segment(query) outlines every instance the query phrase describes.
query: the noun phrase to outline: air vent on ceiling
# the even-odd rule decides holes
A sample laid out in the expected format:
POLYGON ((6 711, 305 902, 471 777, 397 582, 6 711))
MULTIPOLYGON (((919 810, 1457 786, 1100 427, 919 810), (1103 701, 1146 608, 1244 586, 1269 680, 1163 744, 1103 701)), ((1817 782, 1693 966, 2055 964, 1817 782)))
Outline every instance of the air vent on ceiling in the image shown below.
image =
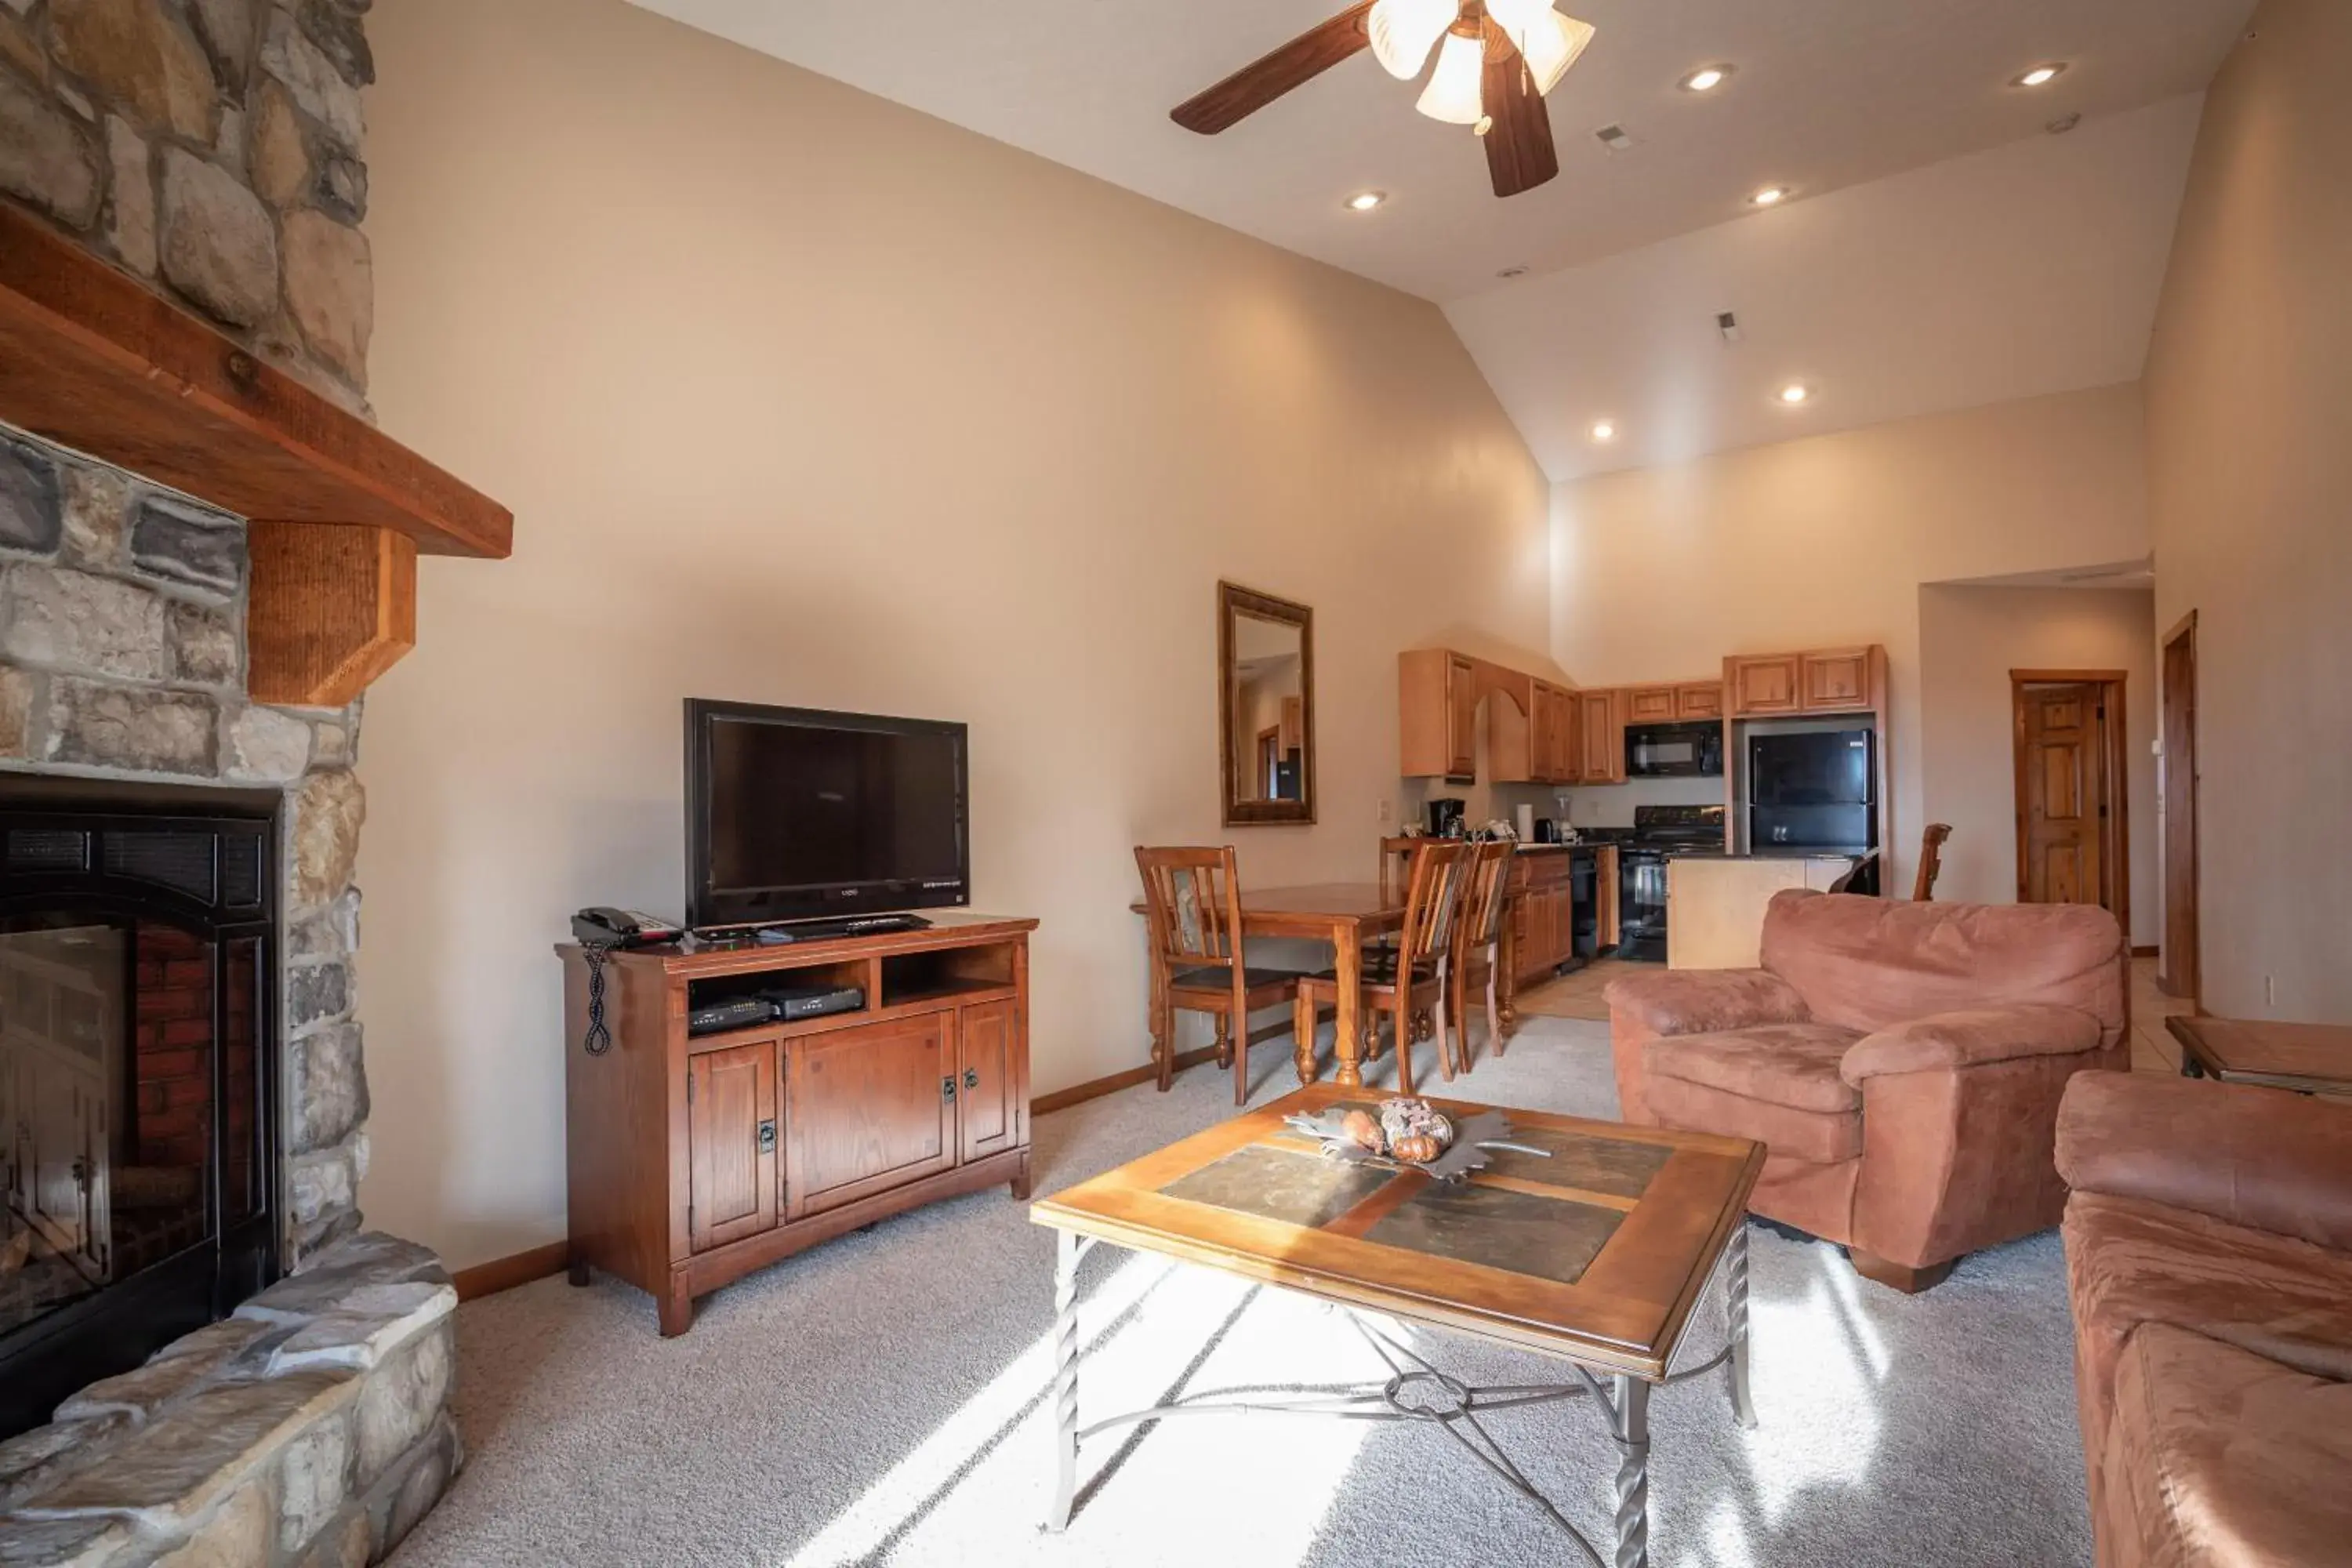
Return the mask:
POLYGON ((1612 123, 1601 128, 1594 132, 1595 137, 1611 152, 1621 152, 1632 148, 1635 143, 1634 140, 1622 124, 1612 123))

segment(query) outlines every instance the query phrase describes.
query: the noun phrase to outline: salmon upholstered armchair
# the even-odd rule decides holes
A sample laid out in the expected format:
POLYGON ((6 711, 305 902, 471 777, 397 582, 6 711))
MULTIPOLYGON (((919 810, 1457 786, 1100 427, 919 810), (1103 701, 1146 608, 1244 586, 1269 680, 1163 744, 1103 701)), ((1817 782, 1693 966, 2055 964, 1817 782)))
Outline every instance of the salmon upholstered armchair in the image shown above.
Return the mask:
POLYGON ((1857 1271, 1906 1291, 1931 1288, 1965 1254, 2057 1225, 2067 1197, 2053 1158, 2055 1115, 2069 1078, 2084 1069, 2127 1068, 2128 950, 2116 919, 2095 906, 1927 904, 1790 889, 1775 896, 1766 912, 1759 969, 1670 971, 1620 978, 1607 988, 1621 1113, 1627 1121, 1750 1137, 1768 1145, 1768 1161, 1750 1201, 1751 1212, 1848 1247, 1857 1271))

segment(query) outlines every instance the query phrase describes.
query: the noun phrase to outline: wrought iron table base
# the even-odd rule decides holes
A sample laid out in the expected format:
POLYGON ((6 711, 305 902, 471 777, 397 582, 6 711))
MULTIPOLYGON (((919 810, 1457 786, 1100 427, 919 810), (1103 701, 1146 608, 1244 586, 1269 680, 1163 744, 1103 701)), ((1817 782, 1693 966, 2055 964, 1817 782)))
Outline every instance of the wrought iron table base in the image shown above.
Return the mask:
MULTIPOLYGON (((1066 1231, 1060 1233, 1057 1262, 1055 1403, 1057 1483, 1049 1528, 1057 1532, 1067 1528, 1076 1497, 1079 1443, 1109 1429, 1182 1415, 1244 1412, 1318 1415, 1349 1420, 1433 1423, 1564 1531, 1597 1568, 1647 1568, 1650 1381, 1622 1373, 1601 1373, 1570 1360, 1578 1383, 1473 1387, 1451 1376, 1350 1310, 1340 1309, 1392 1372, 1385 1382, 1265 1389, 1213 1390, 1078 1426, 1076 1383, 1080 1350, 1076 1310, 1077 1267, 1095 1241, 1066 1231), (1614 1482, 1614 1553, 1608 1561, 1509 1457, 1479 1417, 1490 1413, 1563 1401, 1590 1394, 1601 1410, 1619 1455, 1614 1482)), ((1700 1365, 1668 1373, 1662 1384, 1673 1385, 1727 1366, 1735 1418, 1743 1428, 1757 1426, 1748 1384, 1748 1247, 1745 1222, 1734 1232, 1719 1266, 1727 1289, 1727 1337, 1724 1348, 1700 1365)))

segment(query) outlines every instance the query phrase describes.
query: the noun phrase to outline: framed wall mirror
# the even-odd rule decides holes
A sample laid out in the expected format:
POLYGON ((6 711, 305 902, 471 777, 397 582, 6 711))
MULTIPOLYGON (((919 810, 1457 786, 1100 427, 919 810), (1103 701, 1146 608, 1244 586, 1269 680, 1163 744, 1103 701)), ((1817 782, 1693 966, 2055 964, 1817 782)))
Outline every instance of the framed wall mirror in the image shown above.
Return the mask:
POLYGON ((1315 742, 1313 682, 1312 612, 1307 606, 1226 583, 1219 584, 1219 671, 1223 797, 1226 826, 1315 822, 1315 742))

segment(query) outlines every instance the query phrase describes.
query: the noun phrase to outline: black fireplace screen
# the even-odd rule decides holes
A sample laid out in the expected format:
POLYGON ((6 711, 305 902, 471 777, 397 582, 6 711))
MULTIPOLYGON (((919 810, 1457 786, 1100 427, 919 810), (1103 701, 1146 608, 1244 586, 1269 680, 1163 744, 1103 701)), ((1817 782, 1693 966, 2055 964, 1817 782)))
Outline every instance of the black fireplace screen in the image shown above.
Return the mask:
POLYGON ((0 798, 0 1436, 44 1420, 57 1401, 93 1380, 132 1366, 163 1343, 222 1315, 276 1275, 274 802, 246 814, 187 815, 187 800, 135 812, 111 800, 94 809, 0 798))

